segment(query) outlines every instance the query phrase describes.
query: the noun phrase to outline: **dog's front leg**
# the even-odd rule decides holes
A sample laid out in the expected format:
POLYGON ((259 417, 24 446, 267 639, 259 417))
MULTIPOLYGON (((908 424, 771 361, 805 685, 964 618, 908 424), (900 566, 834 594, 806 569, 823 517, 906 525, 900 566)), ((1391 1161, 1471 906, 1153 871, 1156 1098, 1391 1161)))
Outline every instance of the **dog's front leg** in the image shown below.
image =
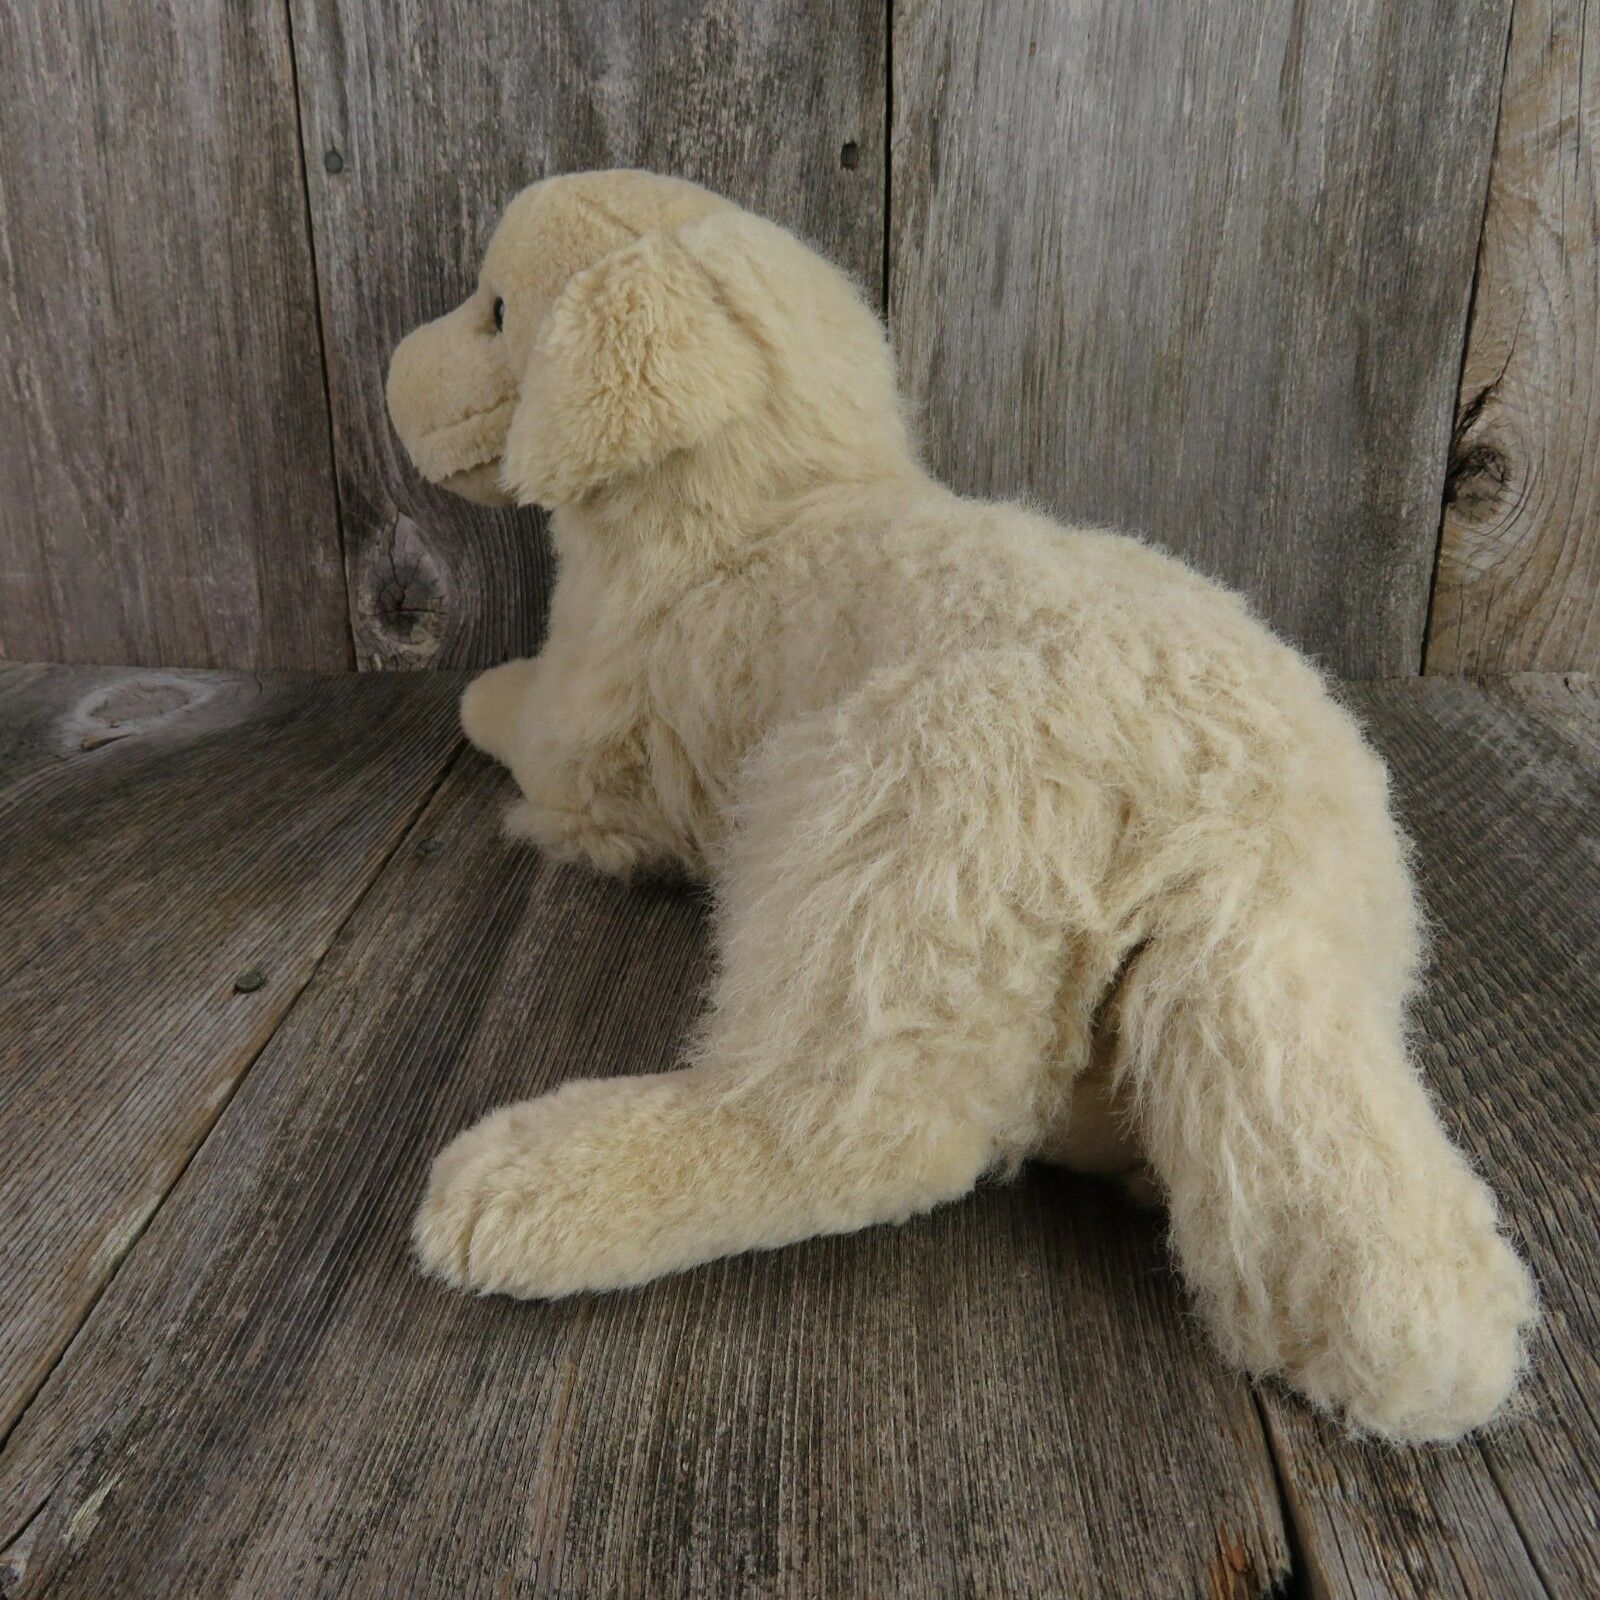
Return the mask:
POLYGON ((582 863, 621 877, 645 869, 695 870, 691 845, 656 800, 646 757, 648 744, 632 694, 572 650, 557 647, 536 658, 514 660, 480 674, 466 689, 461 702, 461 725, 470 742, 510 769, 524 797, 507 813, 507 831, 557 859, 582 863))
POLYGON ((780 1096, 731 1101, 715 1066, 647 1076, 573 1081, 552 1095, 500 1108, 455 1139, 437 1158, 414 1229, 415 1248, 425 1269, 455 1287, 538 1299, 628 1286, 728 1254, 904 1218, 967 1191, 992 1155, 981 1129, 937 1116, 876 1127, 858 1142, 793 1139, 786 1125, 795 1108, 780 1096))
POLYGON ((695 876, 699 869, 694 847, 684 827, 665 809, 657 794, 651 763, 647 712, 632 708, 634 697, 621 685, 597 684, 541 670, 530 686, 516 729, 509 764, 523 798, 506 813, 506 830, 555 859, 583 864, 616 877, 663 870, 695 876))
POLYGON ((491 668, 474 678, 463 694, 460 705, 460 718, 463 730, 470 742, 504 765, 512 766, 525 707, 530 699, 540 664, 536 658, 521 658, 491 668))

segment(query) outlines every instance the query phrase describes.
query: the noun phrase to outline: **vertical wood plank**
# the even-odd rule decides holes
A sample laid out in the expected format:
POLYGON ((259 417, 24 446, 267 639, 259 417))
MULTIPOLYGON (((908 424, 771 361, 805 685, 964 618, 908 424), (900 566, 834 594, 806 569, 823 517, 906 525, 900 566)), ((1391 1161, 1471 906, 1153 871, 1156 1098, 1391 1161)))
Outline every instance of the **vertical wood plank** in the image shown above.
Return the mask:
POLYGON ((1418 671, 1464 324, 1506 39, 1507 0, 1319 7, 1296 0, 1209 0, 1187 5, 909 0, 894 9, 890 307, 907 383, 925 408, 932 461, 963 491, 1035 496, 1072 518, 1143 531, 1252 596, 1271 622, 1337 672, 1362 677, 1418 671))
POLYGON ((0 656, 113 663, 332 669, 349 665, 349 641, 285 14, 280 6, 157 0, 139 6, 35 0, 0 8, 0 565, 0 656))
POLYGON ((441 313, 469 292, 486 239, 503 205, 523 186, 553 172, 611 166, 645 166, 702 181, 799 229, 872 283, 880 281, 883 224, 885 41, 882 0, 759 0, 681 0, 666 7, 636 0, 602 6, 518 6, 506 0, 462 10, 419 0, 292 0, 305 141, 328 352, 354 632, 360 666, 485 665, 538 644, 551 569, 542 531, 533 513, 481 512, 419 482, 390 432, 382 396, 392 346, 417 322, 441 313))
POLYGON ((1516 0, 1471 323, 1452 447, 1439 563, 1426 660, 1428 672, 1473 674, 1594 669, 1600 662, 1600 160, 1600 5, 1586 0, 1516 0))

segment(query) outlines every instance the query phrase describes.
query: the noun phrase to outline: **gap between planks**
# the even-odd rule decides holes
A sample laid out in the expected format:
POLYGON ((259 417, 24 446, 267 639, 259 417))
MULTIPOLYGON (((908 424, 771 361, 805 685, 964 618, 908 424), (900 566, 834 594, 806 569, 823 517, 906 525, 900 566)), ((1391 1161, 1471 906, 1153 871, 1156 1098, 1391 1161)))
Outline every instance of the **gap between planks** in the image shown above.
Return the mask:
MULTIPOLYGON (((24 1400, 12 1422, 0 1435, 0 1453, 12 1435, 22 1426, 35 1400, 59 1367, 70 1357, 79 1337, 102 1298, 109 1292, 127 1259, 139 1245, 171 1195, 208 1142, 260 1058, 305 997, 351 919, 356 915, 398 852, 409 843, 429 805, 469 746, 460 738, 429 789, 418 800, 391 849, 382 856, 338 923, 332 929, 324 947, 276 1022, 249 1057, 181 1164, 173 1172, 160 1197, 118 1249, 104 1280, 85 1303, 75 1328, 24 1400)), ((46 1490, 21 1524, 18 1534, 0 1548, 0 1563, 4 1563, 23 1539, 57 1487, 59 1479, 46 1490)))

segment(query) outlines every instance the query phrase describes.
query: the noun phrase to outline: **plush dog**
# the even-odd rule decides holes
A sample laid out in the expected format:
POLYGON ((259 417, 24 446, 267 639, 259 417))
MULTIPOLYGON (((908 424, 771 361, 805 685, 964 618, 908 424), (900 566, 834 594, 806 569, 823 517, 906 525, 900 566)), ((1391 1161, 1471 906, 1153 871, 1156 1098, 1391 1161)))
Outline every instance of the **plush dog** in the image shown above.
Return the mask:
POLYGON ((1225 1357, 1253 1373, 1277 1373, 1358 1428, 1403 1439, 1448 1439, 1491 1416, 1517 1383, 1535 1296, 1484 1185, 1446 1138, 1407 1052, 1404 1009, 1419 959, 1418 910, 1381 763, 1314 671, 1229 594, 1139 542, 952 495, 921 467, 881 326, 852 282, 791 235, 694 186, 638 172, 551 178, 517 197, 493 237, 473 296, 400 344, 388 381, 393 423, 423 474, 474 499, 548 506, 560 570, 544 652, 485 672, 463 696, 466 735, 512 771, 523 795, 509 826, 550 854, 617 874, 672 868, 715 883, 719 966, 704 1024, 679 1071, 612 1081, 583 1080, 488 1116, 439 1155, 414 1231, 421 1262, 453 1285, 539 1297, 630 1285, 725 1254, 909 1217, 1035 1155, 1096 1172, 1148 1172, 1168 1208, 1176 1258, 1225 1357))

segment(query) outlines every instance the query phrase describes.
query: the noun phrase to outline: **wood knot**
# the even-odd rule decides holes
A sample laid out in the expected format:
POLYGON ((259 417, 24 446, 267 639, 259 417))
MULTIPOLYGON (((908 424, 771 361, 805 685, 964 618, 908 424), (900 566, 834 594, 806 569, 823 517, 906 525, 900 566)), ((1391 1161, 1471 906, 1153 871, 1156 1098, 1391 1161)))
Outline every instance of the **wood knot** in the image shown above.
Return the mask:
POLYGON ((371 540, 362 555, 357 600, 358 619, 375 666, 425 666, 433 663, 441 650, 451 610, 449 573, 415 520, 398 514, 371 540))
POLYGON ((63 735, 69 747, 88 751, 136 733, 143 734, 170 723, 211 699, 216 690, 215 684, 202 678, 186 679, 177 675, 137 670, 91 692, 65 718, 63 735))
POLYGON ((1443 493, 1444 507, 1455 519, 1468 522, 1486 522, 1496 517, 1515 484, 1512 456, 1491 433, 1492 421, 1485 422, 1496 386, 1489 383, 1460 410, 1453 432, 1443 493))
POLYGON ((1472 441, 1451 455, 1444 487, 1444 504, 1456 517, 1473 522, 1485 521, 1497 515, 1511 487, 1514 472, 1510 458, 1499 445, 1492 441, 1480 439, 1472 441))

